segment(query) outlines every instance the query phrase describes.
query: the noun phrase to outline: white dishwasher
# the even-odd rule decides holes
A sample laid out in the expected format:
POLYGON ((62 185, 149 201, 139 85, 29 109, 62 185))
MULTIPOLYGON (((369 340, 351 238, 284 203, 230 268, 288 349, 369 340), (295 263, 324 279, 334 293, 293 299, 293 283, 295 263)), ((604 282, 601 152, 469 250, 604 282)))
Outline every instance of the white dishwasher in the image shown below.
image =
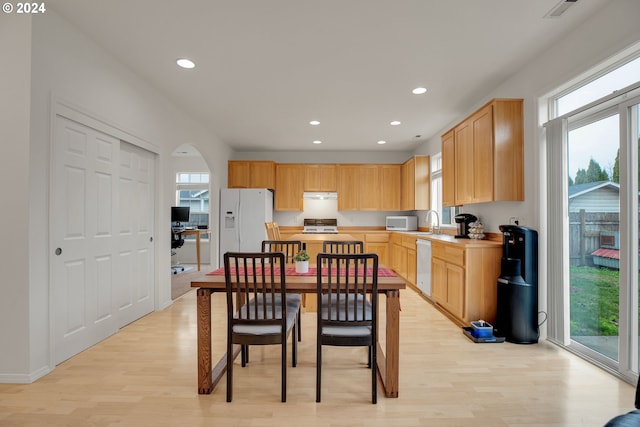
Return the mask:
POLYGON ((429 297, 431 296, 431 260, 432 254, 431 241, 423 239, 417 239, 416 243, 417 245, 417 271, 416 269, 417 277, 417 286, 423 294, 429 297))

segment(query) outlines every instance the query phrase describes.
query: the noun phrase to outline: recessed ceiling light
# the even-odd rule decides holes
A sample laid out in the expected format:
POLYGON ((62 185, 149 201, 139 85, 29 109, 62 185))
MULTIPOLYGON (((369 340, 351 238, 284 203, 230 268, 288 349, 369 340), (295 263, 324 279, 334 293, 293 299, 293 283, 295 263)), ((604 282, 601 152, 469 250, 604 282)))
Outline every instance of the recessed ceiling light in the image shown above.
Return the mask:
POLYGON ((323 142, 319 140, 315 140, 314 139, 313 144, 320 144, 323 142))
POLYGON ((393 120, 395 121, 392 121, 391 120, 390 125, 396 126, 401 124, 401 122, 397 120, 393 120))
POLYGON ((321 123, 317 120, 313 120, 308 123, 315 126, 320 124, 321 123))
POLYGON ((187 69, 191 69, 195 68, 195 63, 192 61, 188 59, 184 58, 180 58, 176 60, 177 65, 183 68, 187 69))
POLYGON ((380 141, 377 141, 377 144, 381 145, 386 144, 386 141, 382 140, 378 140, 380 141))
POLYGON ((427 92, 427 89, 423 87, 417 87, 412 90, 412 93, 418 95, 423 94, 427 92))

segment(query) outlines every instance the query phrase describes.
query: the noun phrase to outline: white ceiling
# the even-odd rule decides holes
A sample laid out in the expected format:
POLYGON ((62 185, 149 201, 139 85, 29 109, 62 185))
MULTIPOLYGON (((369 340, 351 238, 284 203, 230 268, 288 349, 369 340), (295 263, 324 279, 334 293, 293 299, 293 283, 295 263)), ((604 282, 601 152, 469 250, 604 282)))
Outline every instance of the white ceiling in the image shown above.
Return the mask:
POLYGON ((211 129, 222 141, 241 151, 292 150, 381 150, 408 151, 459 120, 489 92, 611 0, 578 0, 561 18, 543 18, 561 0, 113 0, 48 0, 46 5, 60 13, 174 102, 177 106, 211 129), (194 70, 179 69, 174 60, 186 56, 198 64, 194 70), (425 86, 429 92, 418 97, 410 92, 416 86, 425 86), (401 120, 401 126, 389 126, 390 120, 401 120), (319 126, 308 125, 313 118, 322 122, 319 126), (316 139, 324 141, 320 146, 311 143, 316 139), (386 140, 388 144, 378 145, 377 140, 386 140))

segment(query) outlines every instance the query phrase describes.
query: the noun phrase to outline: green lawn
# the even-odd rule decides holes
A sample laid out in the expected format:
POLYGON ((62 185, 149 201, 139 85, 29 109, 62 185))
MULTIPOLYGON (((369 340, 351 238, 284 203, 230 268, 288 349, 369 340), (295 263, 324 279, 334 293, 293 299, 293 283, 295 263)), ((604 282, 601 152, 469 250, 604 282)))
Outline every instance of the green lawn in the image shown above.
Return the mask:
POLYGON ((619 298, 619 271, 604 268, 586 267, 572 267, 570 269, 571 284, 570 289, 570 299, 571 319, 570 324, 571 336, 618 336, 619 298))

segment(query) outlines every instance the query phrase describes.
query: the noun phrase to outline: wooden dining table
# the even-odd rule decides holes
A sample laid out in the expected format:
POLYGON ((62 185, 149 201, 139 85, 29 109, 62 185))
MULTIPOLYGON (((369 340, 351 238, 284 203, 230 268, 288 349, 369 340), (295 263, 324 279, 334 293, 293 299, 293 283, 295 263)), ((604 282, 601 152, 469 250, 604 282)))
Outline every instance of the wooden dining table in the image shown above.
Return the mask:
MULTIPOLYGON (((191 286, 197 288, 197 344, 198 394, 210 394, 226 372, 226 352, 214 366, 212 358, 212 314, 211 297, 214 292, 226 292, 225 280, 223 269, 219 269, 191 282, 191 286)), ((386 318, 384 350, 379 341, 378 348, 377 367, 386 397, 397 398, 399 391, 399 336, 400 290, 406 287, 405 281, 386 266, 379 265, 378 293, 386 297, 386 318)), ((286 275, 286 292, 291 293, 302 293, 315 294, 317 290, 317 279, 315 273, 315 266, 311 266, 309 273, 303 274, 295 273, 295 268, 287 268, 286 275)), ((240 346, 236 345, 233 350, 235 359, 240 352, 240 346)))

